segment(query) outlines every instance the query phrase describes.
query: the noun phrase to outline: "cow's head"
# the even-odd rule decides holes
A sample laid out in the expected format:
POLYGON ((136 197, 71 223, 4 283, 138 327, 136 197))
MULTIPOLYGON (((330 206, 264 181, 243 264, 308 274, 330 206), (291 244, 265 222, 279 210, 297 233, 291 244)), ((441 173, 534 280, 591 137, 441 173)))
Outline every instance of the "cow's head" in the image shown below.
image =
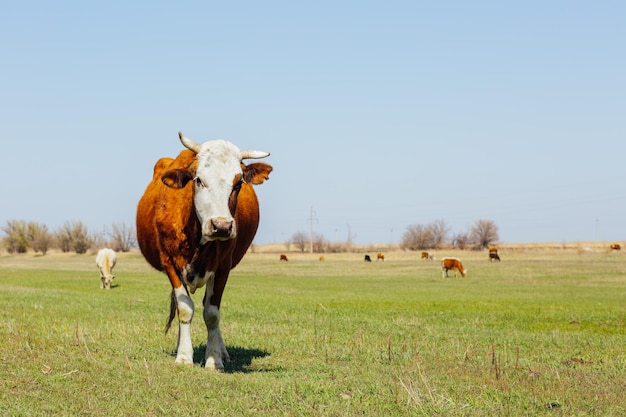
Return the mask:
POLYGON ((106 289, 111 289, 112 281, 115 277, 115 276, 111 274, 107 274, 102 277, 101 276, 102 283, 102 287, 106 289))
POLYGON ((196 213, 201 225, 201 244, 216 240, 228 240, 236 237, 237 231, 234 216, 237 206, 237 200, 239 192, 243 183, 260 184, 267 178, 272 169, 268 164, 256 163, 246 166, 241 162, 245 159, 257 159, 267 157, 269 153, 260 151, 240 150, 232 143, 222 140, 214 140, 199 144, 192 141, 179 132, 179 136, 183 145, 195 153, 197 162, 184 169, 175 169, 165 172, 161 178, 166 185, 175 188, 185 187, 189 181, 193 181, 194 193, 194 205, 196 213))

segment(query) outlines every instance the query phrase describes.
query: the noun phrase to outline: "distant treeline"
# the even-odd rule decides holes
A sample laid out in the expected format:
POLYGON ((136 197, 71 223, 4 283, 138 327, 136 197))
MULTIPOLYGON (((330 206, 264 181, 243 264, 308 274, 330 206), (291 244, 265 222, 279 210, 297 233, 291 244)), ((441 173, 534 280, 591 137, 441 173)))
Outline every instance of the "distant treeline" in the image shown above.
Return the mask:
MULTIPOLYGON (((400 247, 405 250, 419 250, 440 249, 446 247, 452 247, 460 249, 482 249, 499 240, 498 228, 494 221, 481 219, 475 222, 467 231, 453 234, 444 220, 438 220, 428 224, 416 224, 408 226, 401 239, 400 247)), ((323 235, 316 233, 307 233, 303 231, 298 231, 285 243, 287 250, 291 250, 292 245, 301 252, 329 253, 344 252, 349 252, 353 246, 351 234, 345 242, 329 242, 323 235)))
POLYGON ((99 234, 91 234, 81 221, 67 221, 58 230, 51 232, 47 225, 35 222, 22 220, 9 220, 3 228, 2 244, 8 253, 25 253, 31 250, 45 255, 49 249, 55 248, 65 252, 74 252, 78 254, 85 254, 90 248, 107 246, 118 252, 127 252, 137 245, 134 228, 121 223, 112 224, 111 232, 103 232, 99 234))

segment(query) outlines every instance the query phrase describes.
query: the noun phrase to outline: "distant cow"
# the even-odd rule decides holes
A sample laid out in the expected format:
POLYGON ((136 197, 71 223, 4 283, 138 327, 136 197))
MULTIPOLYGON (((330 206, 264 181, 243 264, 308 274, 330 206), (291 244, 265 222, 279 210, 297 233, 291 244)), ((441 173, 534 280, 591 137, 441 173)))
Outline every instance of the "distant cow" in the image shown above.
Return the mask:
POLYGON ((220 307, 224 290, 231 270, 240 262, 254 239, 260 219, 258 199, 252 185, 260 185, 269 178, 272 166, 259 162, 244 165, 243 160, 265 158, 270 153, 250 150, 241 150, 231 143, 220 139, 197 144, 179 132, 180 141, 185 148, 176 158, 160 158, 155 165, 151 181, 138 204, 136 220, 137 240, 143 256, 154 268, 167 274, 172 287, 169 317, 166 326, 167 331, 177 314, 179 324, 176 363, 192 365, 194 356, 191 333, 191 325, 195 310, 191 294, 205 285, 202 316, 206 325, 207 339, 204 360, 206 369, 222 370, 229 357, 220 328, 220 307))
POLYGON ((287 256, 284 254, 280 254, 280 261, 283 261, 287 262, 288 260, 287 256))
POLYGON ((385 259, 384 255, 381 253, 377 253, 377 261, 380 260, 384 261, 385 259))
POLYGON ((100 273, 101 281, 101 289, 110 289, 112 281, 115 277, 112 273, 113 269, 116 264, 117 259, 116 254, 112 249, 107 248, 103 248, 98 251, 96 258, 96 264, 99 269, 100 273))
POLYGON ((369 262, 371 262, 371 259, 369 255, 367 253, 364 257, 364 261, 369 262))
POLYGON ((325 261, 325 257, 322 255, 320 255, 319 260, 320 262, 324 262, 325 261))
POLYGON ((428 253, 429 252, 422 251, 421 254, 421 259, 433 260, 433 261, 435 260, 434 256, 428 253))
POLYGON ((454 270, 454 276, 456 277, 457 270, 464 279, 467 275, 467 270, 464 268, 460 259, 451 257, 445 257, 441 259, 442 278, 448 277, 448 270, 454 270))
POLYGON ((490 246, 488 247, 489 251, 489 257, 490 261, 496 261, 494 260, 500 261, 502 261, 501 260, 498 254, 498 250, 496 246, 490 246))
POLYGON ((622 245, 618 244, 615 243, 610 245, 610 249, 611 251, 614 250, 619 250, 617 251, 621 250, 621 246, 622 245))

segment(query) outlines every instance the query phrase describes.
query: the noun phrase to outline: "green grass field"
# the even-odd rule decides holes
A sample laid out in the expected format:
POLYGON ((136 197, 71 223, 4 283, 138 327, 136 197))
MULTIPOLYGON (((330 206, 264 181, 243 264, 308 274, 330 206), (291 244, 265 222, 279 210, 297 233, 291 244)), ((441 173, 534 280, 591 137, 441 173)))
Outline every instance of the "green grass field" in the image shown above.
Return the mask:
POLYGON ((148 267, 139 254, 120 254, 113 289, 101 290, 94 256, 65 254, 0 256, 0 416, 59 416, 401 416, 626 416, 626 256, 618 253, 572 253, 539 250, 522 253, 501 253, 502 263, 490 263, 485 252, 457 252, 469 272, 468 279, 441 278, 438 262, 419 261, 419 253, 386 252, 386 262, 363 263, 361 254, 326 255, 323 263, 314 255, 290 254, 290 262, 279 262, 276 254, 250 253, 231 274, 222 305, 222 332, 232 359, 223 374, 202 369, 206 334, 200 306, 203 290, 194 295, 197 310, 193 326, 196 366, 187 367, 174 364, 177 326, 166 336, 163 331, 169 306, 169 280, 148 267))

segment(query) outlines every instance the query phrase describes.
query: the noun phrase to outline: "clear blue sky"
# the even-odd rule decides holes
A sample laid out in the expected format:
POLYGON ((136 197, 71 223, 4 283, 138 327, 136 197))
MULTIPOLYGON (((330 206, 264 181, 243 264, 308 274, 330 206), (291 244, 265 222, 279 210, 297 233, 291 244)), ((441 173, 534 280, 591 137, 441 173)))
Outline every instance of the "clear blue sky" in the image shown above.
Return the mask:
POLYGON ((114 223, 134 224, 135 207, 160 156, 175 156, 180 150, 178 129, 197 142, 224 137, 240 147, 269 151, 274 170, 269 181, 257 188, 262 214, 257 243, 286 242, 296 231, 308 231, 312 207, 314 230, 332 241, 345 241, 350 231, 358 244, 398 242, 408 226, 443 219, 454 233, 465 231, 480 218, 495 221, 502 242, 626 240, 626 2, 620 1, 231 1, 22 1, 0 5, 0 225, 13 218, 44 223, 54 230, 68 220, 81 220, 95 233, 114 223))

